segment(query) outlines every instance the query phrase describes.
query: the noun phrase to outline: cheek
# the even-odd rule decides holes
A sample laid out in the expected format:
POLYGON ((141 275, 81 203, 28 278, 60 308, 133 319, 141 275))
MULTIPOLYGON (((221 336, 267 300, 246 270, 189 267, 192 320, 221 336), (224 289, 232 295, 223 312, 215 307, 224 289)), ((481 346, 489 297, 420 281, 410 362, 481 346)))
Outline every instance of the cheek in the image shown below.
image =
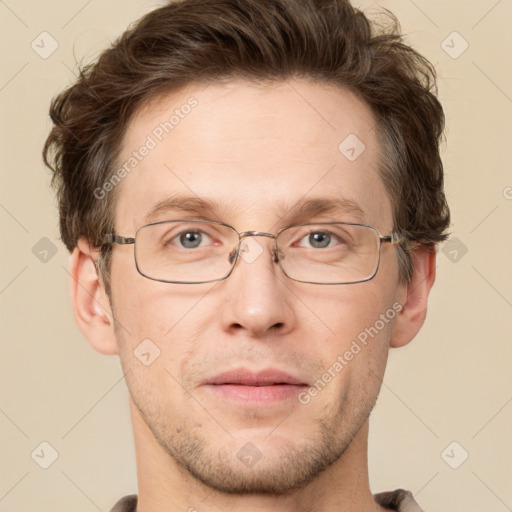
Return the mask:
POLYGON ((150 280, 138 273, 133 260, 133 254, 123 254, 112 261, 112 299, 115 316, 118 322, 122 324, 134 339, 133 342, 147 338, 163 341, 170 336, 170 333, 179 322, 190 312, 194 305, 194 298, 190 289, 186 289, 182 286, 150 280))
MULTIPOLYGON (((312 309, 318 311, 320 317, 329 328, 330 334, 335 341, 338 350, 343 349, 347 342, 357 338, 359 334, 366 332, 377 324, 377 329, 385 334, 395 315, 393 309, 395 293, 390 284, 382 282, 376 277, 371 281, 349 285, 341 285, 338 289, 322 293, 322 297, 316 296, 305 297, 303 301, 310 305, 312 309), (384 314, 384 324, 380 321, 384 314)), ((363 333, 360 338, 365 338, 363 333)))
MULTIPOLYGON (((198 348, 195 341, 203 339, 205 326, 211 325, 218 309, 212 307, 209 312, 201 308, 201 300, 215 284, 192 286, 163 283, 148 279, 138 273, 136 268, 131 268, 129 258, 120 259, 119 263, 112 266, 112 303, 117 324, 116 335, 121 350, 120 354, 125 371, 129 369, 133 370, 133 383, 139 388, 145 388, 150 380, 154 386, 174 386, 175 382, 172 377, 182 382, 184 369, 198 348), (150 353, 151 369, 144 367, 143 360, 149 358, 141 354, 150 353)), ((148 386, 146 392, 152 393, 148 386)))
POLYGON ((315 349, 323 361, 325 376, 336 384, 330 388, 337 394, 346 392, 351 389, 350 393, 357 393, 363 389, 373 394, 379 388, 385 368, 392 329, 396 311, 391 293, 383 293, 382 283, 369 281, 351 286, 348 285, 329 300, 323 300, 322 317, 330 328, 331 334, 318 342, 315 349))

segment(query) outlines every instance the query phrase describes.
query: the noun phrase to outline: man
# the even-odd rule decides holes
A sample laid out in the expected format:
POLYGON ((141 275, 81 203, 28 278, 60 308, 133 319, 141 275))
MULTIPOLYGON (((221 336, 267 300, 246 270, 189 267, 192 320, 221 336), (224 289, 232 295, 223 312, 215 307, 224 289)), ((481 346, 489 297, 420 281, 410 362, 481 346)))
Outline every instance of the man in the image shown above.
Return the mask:
POLYGON ((76 321, 95 351, 119 355, 128 386, 137 460, 139 494, 123 498, 112 510, 116 512, 227 511, 421 511, 410 492, 401 489, 373 495, 369 488, 367 454, 369 416, 379 392, 390 347, 401 347, 413 339, 425 320, 428 295, 435 278, 435 248, 449 224, 439 149, 444 123, 443 111, 435 96, 435 75, 430 63, 402 42, 397 23, 380 29, 344 0, 186 0, 152 11, 128 31, 51 104, 53 127, 44 151, 46 163, 52 167, 59 200, 62 239, 71 252, 71 291, 76 321))

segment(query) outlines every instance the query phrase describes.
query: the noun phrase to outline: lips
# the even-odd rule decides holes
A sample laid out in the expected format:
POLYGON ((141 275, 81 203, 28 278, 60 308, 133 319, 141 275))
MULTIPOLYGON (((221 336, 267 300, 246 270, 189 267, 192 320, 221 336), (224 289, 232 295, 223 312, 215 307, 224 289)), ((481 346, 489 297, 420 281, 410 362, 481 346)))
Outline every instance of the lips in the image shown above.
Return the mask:
POLYGON ((256 372, 252 372, 243 368, 232 370, 217 375, 207 380, 202 384, 213 385, 237 385, 254 386, 291 385, 307 385, 306 383, 285 372, 275 369, 266 369, 256 372))
POLYGON ((233 401, 242 406, 261 407, 269 406, 285 400, 293 398, 308 385, 299 379, 285 372, 275 369, 266 369, 254 372, 244 368, 239 368, 213 376, 203 382, 203 387, 211 393, 218 399, 228 401, 233 401))

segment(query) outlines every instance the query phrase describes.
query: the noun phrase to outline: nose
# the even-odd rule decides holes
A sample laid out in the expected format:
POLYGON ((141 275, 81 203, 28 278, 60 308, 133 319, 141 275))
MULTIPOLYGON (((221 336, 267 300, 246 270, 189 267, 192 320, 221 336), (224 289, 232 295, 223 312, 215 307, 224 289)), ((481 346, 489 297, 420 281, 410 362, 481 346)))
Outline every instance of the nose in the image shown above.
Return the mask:
POLYGON ((252 337, 262 337, 270 335, 281 335, 293 329, 296 321, 295 314, 291 301, 293 296, 289 290, 289 285, 285 282, 286 278, 279 267, 277 258, 274 252, 275 245, 273 239, 266 234, 249 236, 243 239, 240 248, 236 265, 228 279, 223 280, 225 297, 220 314, 223 329, 232 333, 242 332, 252 337))

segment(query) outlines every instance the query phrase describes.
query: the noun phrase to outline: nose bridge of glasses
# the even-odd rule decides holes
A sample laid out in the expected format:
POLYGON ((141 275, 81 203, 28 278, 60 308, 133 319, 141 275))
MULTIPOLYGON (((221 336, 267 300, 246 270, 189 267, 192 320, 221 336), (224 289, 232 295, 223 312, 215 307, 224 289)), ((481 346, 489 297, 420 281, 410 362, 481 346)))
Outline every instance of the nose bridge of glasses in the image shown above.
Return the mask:
POLYGON ((271 233, 255 231, 247 231, 239 234, 241 242, 244 238, 251 236, 262 236, 276 239, 276 235, 271 234, 271 233))
MULTIPOLYGON (((251 231, 247 231, 239 234, 239 244, 237 250, 230 254, 230 262, 233 263, 235 254, 238 254, 243 251, 242 246, 244 239, 250 237, 261 236, 277 240, 277 236, 273 234, 267 232, 251 231)), ((273 260, 275 263, 279 262, 280 256, 280 251, 276 251, 276 247, 272 247, 272 252, 273 260)))

